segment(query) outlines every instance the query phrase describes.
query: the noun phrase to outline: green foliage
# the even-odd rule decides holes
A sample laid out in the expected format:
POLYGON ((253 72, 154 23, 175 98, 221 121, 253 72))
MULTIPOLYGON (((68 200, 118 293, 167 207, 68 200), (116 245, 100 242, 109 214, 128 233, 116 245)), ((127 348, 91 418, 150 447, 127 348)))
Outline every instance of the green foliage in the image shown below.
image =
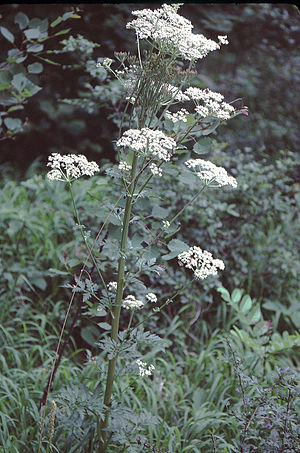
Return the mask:
POLYGON ((67 33, 71 30, 67 29, 52 32, 52 28, 56 27, 59 23, 75 17, 80 18, 72 10, 50 24, 47 18, 43 20, 36 18, 30 20, 26 14, 19 12, 14 16, 14 23, 18 25, 19 30, 15 30, 15 34, 11 33, 6 27, 1 26, 0 30, 4 38, 10 42, 14 46, 7 51, 7 56, 5 61, 1 63, 1 67, 2 71, 0 88, 1 92, 0 103, 2 107, 1 117, 4 117, 3 125, 0 130, 1 136, 1 140, 12 137, 24 129, 26 122, 21 118, 7 116, 12 112, 23 109, 28 100, 42 89, 36 76, 31 76, 31 74, 41 74, 44 69, 42 62, 52 63, 48 58, 45 58, 45 54, 51 52, 45 48, 45 44, 48 40, 67 33))
MULTIPOLYGON (((224 306, 217 294, 208 291, 209 285, 199 302, 199 283, 193 283, 192 287, 168 306, 171 317, 155 311, 146 322, 144 328, 169 341, 169 353, 160 352, 158 357, 147 355, 146 359, 154 362, 159 374, 147 382, 132 380, 127 369, 121 363, 119 372, 122 377, 122 385, 116 396, 116 401, 122 394, 122 403, 138 414, 142 409, 158 417, 160 421, 150 429, 142 433, 136 432, 136 440, 132 448, 141 449, 144 443, 165 451, 177 451, 180 443, 184 451, 211 452, 213 447, 211 431, 213 426, 218 451, 238 451, 239 428, 234 422, 233 415, 240 407, 240 396, 230 368, 218 358, 228 352, 215 328, 218 326, 232 332, 231 343, 241 357, 246 357, 247 375, 257 374, 257 379, 261 380, 264 368, 267 377, 274 371, 274 361, 281 367, 293 368, 292 359, 298 361, 297 336, 293 333, 296 312, 287 317, 285 305, 276 297, 277 312, 263 300, 249 296, 242 289, 227 291, 223 290, 224 306), (261 325, 252 325, 252 310, 260 305, 264 318, 257 320, 261 325), (273 332, 267 329, 273 319, 273 332), (198 310, 204 309, 204 316, 199 316, 198 310), (278 313, 282 313, 282 319, 278 323, 278 313)), ((75 238, 68 233, 76 223, 70 211, 70 196, 60 183, 51 183, 35 175, 18 184, 7 179, 1 190, 1 207, 3 256, 2 260, 1 285, 7 291, 1 296, 8 309, 1 310, 3 327, 8 331, 5 335, 5 353, 2 345, 2 358, 11 347, 4 369, 11 385, 18 392, 18 384, 23 390, 25 381, 28 392, 22 400, 35 409, 32 416, 25 412, 25 417, 10 395, 0 411, 18 422, 3 424, 2 443, 9 448, 14 444, 18 450, 31 451, 37 440, 39 419, 38 404, 48 374, 45 368, 50 361, 64 310, 61 303, 52 309, 51 300, 65 300, 68 289, 60 286, 70 274, 76 273, 83 255, 83 244, 77 228, 75 238), (11 332, 22 332, 21 325, 26 327, 26 336, 17 340, 11 332), (23 371, 20 378, 16 374, 22 360, 23 371), (24 437, 15 438, 21 428, 24 437), (39 287, 42 278, 48 286, 39 287), (30 325, 32 341, 28 335, 30 325), (32 432, 28 437, 28 425, 32 432), (40 325, 42 319, 48 321, 40 325)), ((54 444, 59 450, 80 448, 93 451, 91 440, 97 431, 96 415, 90 411, 77 419, 76 412, 67 412, 66 393, 53 394, 58 404, 54 444)), ((93 235, 115 200, 115 191, 106 177, 87 181, 76 187, 76 199, 82 220, 93 235)), ((73 358, 65 359, 55 381, 55 389, 63 392, 64 382, 81 390, 76 393, 79 399, 85 395, 101 394, 102 386, 97 386, 104 371, 103 356, 99 355, 94 363, 91 359, 77 376, 73 358)), ((97 311, 98 302, 93 303, 93 287, 84 287, 77 297, 86 297, 86 314, 78 324, 76 342, 96 353, 95 342, 105 338, 106 315, 97 311), (89 310, 99 316, 97 327, 88 314, 89 310)), ((145 282, 149 278, 158 297, 166 300, 174 290, 186 282, 186 277, 173 266, 171 260, 163 263, 169 266, 159 277, 149 269, 137 279, 145 282)), ((101 265, 111 280, 114 266, 111 261, 113 240, 106 241, 101 253, 101 265)), ((270 200, 271 191, 266 193, 269 175, 274 182, 278 176, 270 170, 261 176, 264 182, 257 185, 255 196, 257 200, 270 200)), ((148 236, 139 229, 131 242, 135 248, 148 236)), ((254 177, 253 166, 244 166, 245 182, 254 177)), ((133 281, 136 295, 141 298, 145 293, 143 286, 133 281)), ((9 395, 6 379, 2 380, 2 391, 9 395)), ((248 241, 247 250, 255 250, 257 245, 248 241)), ((153 203, 141 205, 149 212, 154 204, 155 197, 153 203)), ((278 204, 281 197, 279 187, 275 197, 278 204)), ((284 198, 285 204, 294 199, 289 195, 284 198)), ((294 291, 293 286, 286 285, 286 292, 294 291)), ((92 405, 99 404, 100 398, 95 397, 92 405)), ((164 203, 160 198, 160 206, 173 208, 164 203)), ((118 440, 112 450, 119 451, 118 440)), ((168 193, 157 186, 158 193, 168 193)), ((274 408, 273 393, 269 403, 274 408)), ((273 208, 268 215, 277 216, 273 208)), ((153 217, 153 222, 161 222, 160 218, 153 217)), ((263 259, 263 255, 257 255, 257 262, 263 259)), ((111 222, 110 227, 113 233, 115 226, 111 222)), ((250 289, 255 295, 255 284, 250 289)), ((286 184, 286 190, 294 186, 286 184)), ((133 248, 132 257, 137 253, 133 248)), ((31 172, 36 174, 36 166, 31 172)), ((190 217, 185 221, 191 223, 190 217)))

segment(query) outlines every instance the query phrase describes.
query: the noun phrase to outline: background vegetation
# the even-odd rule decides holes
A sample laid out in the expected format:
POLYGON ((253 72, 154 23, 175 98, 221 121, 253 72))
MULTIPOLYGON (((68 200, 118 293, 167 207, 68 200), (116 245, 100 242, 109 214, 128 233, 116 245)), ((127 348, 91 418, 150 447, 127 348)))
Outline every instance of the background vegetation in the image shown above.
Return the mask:
MULTIPOLYGON (((135 385, 128 380, 129 390, 117 389, 129 406, 146 410, 158 417, 159 423, 144 432, 138 432, 139 422, 128 433, 128 440, 136 439, 131 451, 208 452, 261 451, 296 452, 299 444, 299 403, 294 375, 299 376, 299 253, 300 249, 299 120, 300 29, 299 12, 295 6, 284 4, 184 4, 180 13, 193 21, 196 30, 211 38, 228 33, 230 44, 201 61, 199 85, 223 93, 227 101, 242 98, 250 113, 219 128, 208 158, 227 168, 239 179, 239 189, 225 194, 211 190, 191 209, 185 212, 177 239, 188 239, 210 250, 224 260, 226 269, 219 281, 195 282, 189 292, 178 297, 165 313, 158 313, 148 321, 150 330, 168 340, 167 352, 149 356, 158 370, 153 379, 135 385)), ((116 138, 120 101, 118 89, 112 83, 111 94, 104 91, 98 78, 92 75, 89 60, 102 56, 112 57, 115 50, 132 50, 133 36, 124 27, 136 5, 78 5, 75 9, 66 5, 14 5, 1 6, 1 66, 0 82, 2 110, 0 220, 1 249, 0 266, 0 356, 2 373, 0 379, 0 452, 32 452, 37 446, 40 416, 39 404, 52 362, 57 339, 70 294, 63 285, 77 272, 84 257, 82 242, 72 214, 70 196, 61 184, 51 184, 45 178, 45 163, 50 152, 81 153, 101 164, 116 161, 112 141, 116 138), (67 45, 60 42, 71 35, 85 37, 67 45), (43 50, 31 47, 43 38, 43 50)), ((81 313, 55 380, 52 397, 58 401, 57 424, 54 435, 54 452, 93 451, 92 440, 95 420, 83 409, 97 400, 97 386, 101 379, 101 360, 95 342, 103 337, 106 319, 99 318, 98 323, 81 313), (65 406, 71 399, 74 408, 69 413, 65 406)), ((105 213, 101 208, 115 201, 114 187, 106 175, 77 184, 76 197, 82 221, 94 235, 105 213)), ((188 183, 175 185, 176 170, 171 168, 156 189, 166 195, 160 207, 171 216, 190 199, 192 191, 188 183)), ((170 260, 155 288, 156 294, 166 297, 183 284, 185 277, 170 260)), ((160 222, 163 211, 153 210, 160 200, 154 199, 140 215, 150 212, 160 222)), ((106 264, 113 258, 115 251, 112 245, 101 253, 106 264)), ((143 277, 154 285, 150 274, 143 277)), ((117 229, 112 219, 109 229, 117 229)))

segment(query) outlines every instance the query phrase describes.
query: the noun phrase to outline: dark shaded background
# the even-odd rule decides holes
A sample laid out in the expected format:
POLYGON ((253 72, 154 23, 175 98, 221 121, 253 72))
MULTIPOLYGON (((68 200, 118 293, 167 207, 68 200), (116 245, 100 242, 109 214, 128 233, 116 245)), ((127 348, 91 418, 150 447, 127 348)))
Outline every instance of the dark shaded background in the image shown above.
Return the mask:
MULTIPOLYGON (((280 149, 298 150, 300 141, 299 132, 299 101, 300 55, 298 50, 300 42, 300 28, 299 11, 295 5, 283 4, 184 4, 179 13, 193 21, 195 31, 215 40, 218 34, 228 34, 230 44, 211 54, 197 65, 202 80, 209 88, 223 93, 227 101, 242 98, 250 113, 249 117, 237 122, 231 122, 218 131, 218 139, 229 143, 232 150, 248 148, 258 158, 262 152, 276 156, 280 149)), ((49 152, 79 152, 99 161, 103 158, 115 159, 111 141, 116 135, 116 127, 108 117, 112 110, 109 105, 100 108, 93 115, 73 106, 62 105, 58 99, 79 97, 84 77, 83 70, 65 70, 60 66, 45 65, 43 73, 39 76, 39 85, 44 88, 26 103, 24 114, 29 123, 24 132, 12 139, 1 142, 0 163, 9 163, 23 173, 38 156, 44 163, 49 152)), ((131 11, 145 7, 154 8, 157 4, 125 4, 39 4, 25 5, 21 4, 3 5, 0 10, 2 16, 1 23, 11 30, 18 30, 13 20, 18 11, 22 11, 30 17, 53 20, 76 5, 80 10, 81 19, 73 20, 68 24, 74 37, 78 34, 101 45, 94 53, 94 58, 101 56, 113 57, 114 50, 134 50, 134 33, 124 27, 131 18, 131 11)), ((11 44, 0 35, 2 60, 11 44)), ((62 37, 57 37, 50 42, 48 47, 54 49, 58 47, 62 37)), ((67 55, 68 63, 76 61, 76 57, 67 55)), ((60 54, 56 60, 64 62, 60 54)))

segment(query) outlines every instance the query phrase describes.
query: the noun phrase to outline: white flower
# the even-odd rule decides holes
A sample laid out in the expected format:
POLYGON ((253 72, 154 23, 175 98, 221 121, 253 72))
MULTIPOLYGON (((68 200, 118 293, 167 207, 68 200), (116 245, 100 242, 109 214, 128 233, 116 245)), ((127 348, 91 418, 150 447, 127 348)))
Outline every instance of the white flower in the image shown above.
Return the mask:
POLYGON ((223 35, 225 36, 218 36, 219 42, 221 44, 225 45, 229 44, 229 42, 227 38, 227 35, 223 35))
POLYGON ((157 302, 157 296, 153 293, 147 293, 145 297, 148 302, 155 303, 157 302))
POLYGON ((125 172, 129 172, 131 169, 132 168, 130 164, 126 163, 125 161, 121 161, 118 166, 119 169, 125 171, 125 172))
POLYGON ((222 102, 224 98, 222 94, 212 91, 207 88, 203 90, 196 87, 189 87, 184 94, 188 96, 190 100, 194 101, 196 105, 195 111, 202 117, 204 118, 209 116, 216 117, 223 120, 229 119, 235 110, 233 106, 225 102, 222 102), (200 102, 204 104, 205 105, 201 105, 200 102))
POLYGON ((150 157, 156 157, 160 159, 165 161, 169 161, 172 155, 172 151, 176 146, 176 142, 172 138, 167 136, 162 132, 158 130, 152 130, 148 128, 142 128, 141 130, 137 129, 130 129, 123 134, 121 138, 117 141, 116 145, 119 147, 127 147, 143 155, 150 157))
POLYGON ((214 92, 207 88, 206 89, 202 89, 195 87, 190 87, 185 90, 184 94, 185 94, 192 100, 202 100, 207 102, 210 100, 214 100, 218 102, 221 102, 224 98, 225 97, 221 94, 216 92, 214 92))
POLYGON ((207 107, 203 106, 197 106, 195 109, 196 113, 198 113, 201 117, 205 118, 209 116, 209 109, 207 107))
POLYGON ((182 109, 174 113, 170 113, 172 112, 166 111, 165 114, 166 118, 170 119, 173 123, 175 123, 179 121, 187 122, 187 116, 189 113, 186 109, 182 109))
POLYGON ((149 166, 151 173, 155 176, 162 176, 162 169, 158 167, 155 163, 151 163, 149 166))
POLYGON ((100 171, 99 166, 94 162, 89 162, 84 155, 74 155, 76 154, 61 155, 57 153, 52 153, 49 157, 47 166, 51 167, 52 169, 47 175, 50 180, 71 181, 85 175, 88 176, 93 176, 96 172, 100 171))
POLYGON ((109 282, 107 286, 108 290, 112 292, 115 292, 117 289, 117 282, 115 281, 111 281, 113 282, 109 282))
POLYGON ((138 38, 143 39, 152 40, 155 46, 162 51, 190 61, 195 61, 204 57, 210 52, 220 48, 220 44, 225 43, 224 37, 220 37, 218 43, 210 39, 205 38, 202 34, 195 34, 192 32, 193 26, 190 21, 177 14, 178 5, 172 5, 164 4, 162 7, 153 11, 149 9, 140 10, 131 12, 138 18, 127 24, 127 28, 135 29, 138 38))
POLYGON ((103 61, 103 65, 104 67, 109 68, 113 62, 113 60, 109 58, 105 58, 103 61))
POLYGON ((194 246, 195 247, 190 247, 190 249, 178 255, 178 259, 179 265, 192 270, 196 279, 204 279, 210 275, 217 275, 218 269, 224 270, 225 266, 223 261, 219 259, 214 259, 211 253, 207 251, 201 249, 200 247, 194 246))
POLYGON ((170 226, 170 222, 166 220, 163 220, 162 222, 163 226, 164 227, 162 228, 167 230, 170 226))
POLYGON ((142 376, 148 376, 152 375, 152 371, 155 369, 154 365, 150 364, 149 367, 146 362, 143 362, 139 359, 137 359, 136 362, 139 368, 139 375, 142 376))
POLYGON ((145 304, 141 301, 135 298, 136 297, 132 295, 128 295, 123 301, 122 303, 122 307, 126 309, 131 310, 141 309, 144 305, 145 304))
POLYGON ((219 167, 215 165, 211 162, 200 159, 192 159, 185 162, 185 165, 189 168, 196 170, 196 174, 199 178, 207 183, 216 183, 220 187, 227 185, 231 185, 233 188, 237 188, 237 182, 235 178, 231 176, 229 176, 227 172, 223 167, 219 167))

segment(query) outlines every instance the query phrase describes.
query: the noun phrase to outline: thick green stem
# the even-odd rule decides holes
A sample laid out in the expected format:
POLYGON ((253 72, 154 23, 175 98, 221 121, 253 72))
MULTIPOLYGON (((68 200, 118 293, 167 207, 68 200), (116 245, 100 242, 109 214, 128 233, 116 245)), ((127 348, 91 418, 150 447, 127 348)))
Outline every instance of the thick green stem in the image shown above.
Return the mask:
MULTIPOLYGON (((113 311, 113 315, 111 333, 111 339, 118 342, 118 336, 120 315, 123 295, 126 246, 127 242, 133 197, 135 186, 135 181, 138 157, 135 152, 132 164, 131 177, 131 184, 129 185, 126 197, 126 201, 120 249, 120 256, 118 266, 117 288, 116 301, 113 311)), ((104 406, 110 407, 115 371, 117 356, 109 360, 105 393, 104 396, 104 406)), ((108 427, 109 412, 108 408, 105 413, 105 418, 101 425, 101 433, 102 437, 98 451, 98 453, 106 453, 106 432, 103 430, 108 427)))

